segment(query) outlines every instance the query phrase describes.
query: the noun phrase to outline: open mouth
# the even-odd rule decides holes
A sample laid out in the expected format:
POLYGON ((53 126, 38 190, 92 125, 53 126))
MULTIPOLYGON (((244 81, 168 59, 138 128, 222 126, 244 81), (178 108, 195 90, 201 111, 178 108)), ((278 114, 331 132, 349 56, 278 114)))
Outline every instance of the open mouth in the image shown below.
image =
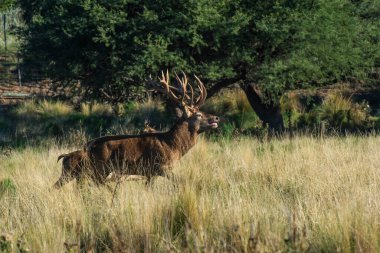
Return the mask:
POLYGON ((210 122, 212 123, 208 123, 208 127, 209 126, 212 128, 217 128, 218 127, 218 123, 216 122, 210 122))

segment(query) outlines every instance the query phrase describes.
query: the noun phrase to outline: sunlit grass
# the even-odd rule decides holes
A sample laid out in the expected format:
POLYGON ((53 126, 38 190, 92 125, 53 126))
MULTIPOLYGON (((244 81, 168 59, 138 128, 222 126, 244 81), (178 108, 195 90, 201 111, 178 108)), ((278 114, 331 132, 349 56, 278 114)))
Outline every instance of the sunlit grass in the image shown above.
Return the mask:
POLYGON ((93 104, 87 103, 82 103, 81 106, 81 113, 86 116, 97 115, 112 115, 113 112, 112 107, 112 106, 108 104, 94 103, 93 104))
MULTIPOLYGON (((17 191, 2 195, 0 211, 0 232, 12 235, 11 243, 15 249, 18 238, 24 242, 22 247, 28 248, 33 252, 65 252, 67 244, 71 244, 74 251, 80 247, 83 252, 93 249, 98 252, 175 251, 235 251, 242 252, 305 251, 378 252, 380 248, 380 196, 379 137, 358 137, 318 139, 299 137, 292 140, 273 140, 264 144, 253 139, 238 139, 233 141, 210 142, 202 139, 175 167, 174 171, 181 179, 178 187, 164 178, 157 179, 153 187, 147 189, 142 181, 122 182, 113 200, 112 192, 105 187, 86 185, 80 190, 74 181, 60 190, 50 188, 60 175, 60 164, 55 163, 58 155, 76 149, 76 147, 62 148, 52 143, 51 147, 38 150, 29 148, 0 157, 0 179, 11 179, 17 191)), ((116 184, 110 183, 112 189, 116 184)))
POLYGON ((66 103, 60 101, 50 102, 52 101, 43 100, 39 101, 31 100, 23 103, 14 108, 14 112, 16 115, 35 116, 37 115, 42 116, 56 117, 57 116, 66 116, 73 113, 74 110, 73 107, 66 103))
POLYGON ((205 104, 202 108, 204 110, 212 113, 216 115, 222 115, 222 120, 228 118, 229 123, 233 125, 233 128, 239 128, 244 129, 257 127, 257 126, 262 124, 254 112, 249 102, 246 97, 245 93, 240 89, 232 89, 224 92, 207 100, 205 104))

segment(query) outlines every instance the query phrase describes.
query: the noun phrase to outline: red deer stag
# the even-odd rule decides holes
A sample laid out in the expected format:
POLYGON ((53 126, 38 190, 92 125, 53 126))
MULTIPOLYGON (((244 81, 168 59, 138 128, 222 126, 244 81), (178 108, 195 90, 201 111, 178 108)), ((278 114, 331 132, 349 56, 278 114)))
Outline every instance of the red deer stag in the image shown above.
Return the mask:
POLYGON ((171 169, 174 161, 178 160, 190 150, 196 143, 199 134, 205 130, 217 128, 219 120, 217 116, 210 115, 200 112, 199 108, 205 101, 207 94, 206 90, 202 82, 195 75, 200 94, 195 100, 194 97, 194 89, 188 82, 186 75, 184 73, 182 78, 176 75, 177 82, 179 87, 174 87, 170 85, 169 73, 167 71, 166 76, 163 72, 160 83, 171 100, 177 104, 183 113, 182 117, 176 123, 169 132, 157 133, 147 133, 139 135, 125 135, 105 136, 89 141, 86 148, 89 157, 95 180, 100 183, 103 183, 107 176, 114 171, 118 174, 131 175, 141 175, 147 177, 148 184, 152 178, 158 176, 167 176, 171 175, 171 169))
POLYGON ((199 107, 204 103, 207 95, 206 90, 202 82, 195 75, 200 94, 195 100, 194 97, 194 89, 188 82, 185 73, 181 79, 177 74, 176 79, 179 87, 174 87, 170 85, 169 73, 167 71, 166 76, 163 72, 160 82, 164 90, 172 101, 176 103, 183 113, 181 118, 177 122, 168 132, 161 132, 145 133, 138 135, 122 135, 106 136, 94 139, 88 142, 86 148, 87 156, 90 162, 91 177, 98 183, 104 183, 107 177, 111 172, 120 175, 137 175, 146 176, 148 184, 155 176, 164 176, 168 177, 172 174, 171 170, 174 161, 178 160, 190 150, 196 143, 199 134, 208 129, 213 129, 218 127, 219 118, 199 111, 199 107))

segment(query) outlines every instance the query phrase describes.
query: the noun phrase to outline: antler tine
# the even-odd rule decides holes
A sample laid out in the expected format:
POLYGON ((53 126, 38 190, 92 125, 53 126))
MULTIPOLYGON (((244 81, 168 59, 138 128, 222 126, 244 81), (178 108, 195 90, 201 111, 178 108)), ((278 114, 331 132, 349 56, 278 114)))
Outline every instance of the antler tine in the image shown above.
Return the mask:
POLYGON ((161 75, 161 79, 158 80, 160 80, 160 84, 161 82, 166 90, 167 88, 167 82, 166 77, 163 71, 162 71, 161 75))
POLYGON ((193 106, 194 102, 194 92, 193 88, 191 84, 188 84, 188 80, 186 74, 182 71, 181 70, 183 77, 184 78, 180 80, 183 80, 184 86, 186 87, 185 89, 187 93, 187 87, 191 88, 190 89, 191 94, 190 98, 186 93, 186 97, 190 99, 191 106, 193 106))
POLYGON ((200 94, 198 98, 196 99, 195 106, 199 107, 205 102, 207 95, 207 91, 202 81, 195 75, 193 76, 196 78, 198 87, 200 91, 200 94))
POLYGON ((195 100, 194 88, 188 81, 186 74, 182 70, 182 77, 175 73, 176 80, 178 81, 178 87, 172 87, 169 82, 170 81, 169 72, 167 69, 166 74, 162 71, 160 81, 165 91, 173 101, 180 104, 183 107, 187 106, 189 109, 191 108, 195 109, 200 107, 204 103, 207 96, 207 92, 205 87, 201 80, 195 75, 194 76, 197 82, 198 89, 199 89, 200 94, 195 100), (191 94, 187 94, 188 92, 188 88, 191 94))
POLYGON ((176 78, 179 83, 181 87, 182 93, 182 101, 184 101, 186 97, 188 97, 186 93, 187 93, 187 79, 185 78, 180 78, 176 72, 175 71, 176 78))
POLYGON ((166 72, 166 78, 167 84, 169 87, 170 78, 169 77, 169 73, 168 68, 166 72))
POLYGON ((188 82, 188 80, 186 74, 182 71, 181 71, 183 76, 184 84, 187 88, 188 82))
POLYGON ((194 107, 194 90, 192 86, 190 85, 189 85, 191 93, 191 97, 190 104, 191 102, 191 107, 194 107))
POLYGON ((168 69, 166 74, 166 76, 162 70, 162 79, 161 77, 160 82, 164 87, 167 93, 173 101, 179 102, 181 100, 170 90, 171 86, 169 84, 169 74, 168 69))

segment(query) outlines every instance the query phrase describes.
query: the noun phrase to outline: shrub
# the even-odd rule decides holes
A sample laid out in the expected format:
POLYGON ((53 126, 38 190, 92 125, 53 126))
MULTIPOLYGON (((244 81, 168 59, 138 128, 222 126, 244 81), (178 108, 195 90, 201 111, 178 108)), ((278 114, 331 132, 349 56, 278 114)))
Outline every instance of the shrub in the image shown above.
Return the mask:
POLYGON ((94 102, 96 103, 82 103, 81 106, 81 110, 80 108, 81 113, 85 116, 95 115, 100 116, 107 115, 105 116, 110 116, 113 114, 113 110, 111 105, 98 103, 94 102))
POLYGON ((318 126, 324 125, 331 129, 342 131, 355 131, 366 130, 374 126, 374 123, 370 116, 370 108, 367 102, 357 103, 353 102, 350 97, 346 97, 340 92, 333 92, 335 93, 328 94, 321 105, 314 108, 309 112, 300 115, 297 119, 297 126, 304 129, 305 127, 312 128, 318 126))
POLYGON ((230 91, 224 92, 220 95, 212 98, 201 108, 206 112, 212 113, 221 117, 225 124, 233 125, 233 128, 244 129, 251 128, 255 128, 259 124, 259 120, 257 116, 250 105, 243 91, 239 90, 234 90, 230 91))
POLYGON ((68 115, 73 112, 73 107, 69 105, 66 103, 59 101, 52 102, 47 100, 38 101, 32 100, 19 104, 14 110, 14 113, 20 116, 27 116, 34 115, 46 117, 54 117, 68 115))

